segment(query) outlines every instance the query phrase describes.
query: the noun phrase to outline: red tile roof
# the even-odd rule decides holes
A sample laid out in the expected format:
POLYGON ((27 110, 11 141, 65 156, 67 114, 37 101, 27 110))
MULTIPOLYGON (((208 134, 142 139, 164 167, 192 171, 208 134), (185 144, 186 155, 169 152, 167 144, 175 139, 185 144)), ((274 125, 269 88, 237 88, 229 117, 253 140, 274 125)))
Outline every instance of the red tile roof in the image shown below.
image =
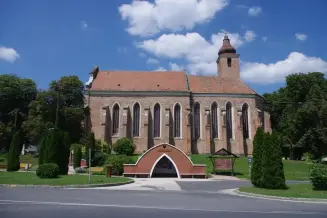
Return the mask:
POLYGON ((217 76, 199 76, 189 75, 188 78, 190 89, 191 92, 196 93, 218 93, 239 94, 256 94, 256 92, 247 86, 244 82, 239 79, 224 78, 220 78, 217 76))
POLYGON ((240 94, 256 94, 256 92, 249 88, 245 83, 238 79, 224 78, 220 78, 217 76, 198 76, 190 75, 186 76, 185 72, 173 71, 165 71, 157 72, 147 71, 149 72, 141 71, 99 71, 91 86, 90 90, 113 91, 190 91, 194 93, 217 93, 240 94))
POLYGON ((155 72, 131 71, 99 71, 96 78, 92 84, 91 90, 129 91, 188 91, 186 77, 184 72, 170 71, 155 72))

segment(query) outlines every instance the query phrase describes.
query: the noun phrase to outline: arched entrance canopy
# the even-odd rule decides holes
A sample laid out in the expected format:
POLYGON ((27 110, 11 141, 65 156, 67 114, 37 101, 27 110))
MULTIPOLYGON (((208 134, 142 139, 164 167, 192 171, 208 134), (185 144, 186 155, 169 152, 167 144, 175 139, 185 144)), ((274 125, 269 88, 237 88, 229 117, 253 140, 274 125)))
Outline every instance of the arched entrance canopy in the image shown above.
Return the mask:
POLYGON ((124 164, 124 176, 143 177, 151 177, 158 162, 164 157, 168 159, 173 165, 176 171, 178 178, 189 177, 206 177, 205 164, 194 164, 188 156, 182 151, 176 147, 167 143, 163 143, 155 146, 147 150, 138 160, 135 164, 124 164))

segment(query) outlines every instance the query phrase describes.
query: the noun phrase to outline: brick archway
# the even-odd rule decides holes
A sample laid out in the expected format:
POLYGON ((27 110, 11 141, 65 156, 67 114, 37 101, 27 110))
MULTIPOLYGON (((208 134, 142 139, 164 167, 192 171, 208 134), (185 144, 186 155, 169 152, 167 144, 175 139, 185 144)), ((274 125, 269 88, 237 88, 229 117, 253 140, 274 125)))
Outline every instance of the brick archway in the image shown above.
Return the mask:
POLYGON ((154 169, 158 161, 164 157, 166 157, 171 161, 175 168, 177 173, 177 178, 192 177, 206 177, 206 173, 205 169, 206 165, 202 164, 194 164, 188 156, 182 151, 176 147, 167 143, 163 143, 155 146, 147 150, 138 160, 135 164, 124 164, 124 176, 143 177, 151 177, 154 169))

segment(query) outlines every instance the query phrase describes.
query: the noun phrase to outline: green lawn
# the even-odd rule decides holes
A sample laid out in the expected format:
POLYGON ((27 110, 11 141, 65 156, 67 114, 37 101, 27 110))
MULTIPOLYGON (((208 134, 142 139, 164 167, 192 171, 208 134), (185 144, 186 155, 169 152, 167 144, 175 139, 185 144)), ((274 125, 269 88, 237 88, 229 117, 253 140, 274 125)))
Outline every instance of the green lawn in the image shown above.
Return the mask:
MULTIPOLYGON (((287 180, 309 180, 308 174, 310 168, 312 164, 302 161, 285 160, 283 161, 284 165, 284 170, 285 176, 287 180)), ((249 179, 249 168, 248 161, 247 157, 240 157, 235 160, 234 171, 235 176, 239 178, 244 178, 249 179)), ((207 168, 206 169, 207 173, 212 173, 213 169, 212 164, 210 160, 207 155, 190 155, 191 159, 192 160, 194 164, 206 164, 207 168)), ((225 174, 226 174, 226 172, 220 172, 225 174)), ((230 175, 230 173, 227 173, 227 175, 230 175)))
POLYGON ((273 196, 285 197, 306 198, 314 198, 327 199, 327 191, 317 191, 313 190, 311 185, 309 184, 291 184, 293 185, 289 185, 289 189, 285 190, 272 190, 264 189, 253 187, 242 187, 241 186, 240 191, 245 192, 259 194, 273 196))
MULTIPOLYGON (((52 186, 70 185, 78 184, 79 185, 88 184, 88 176, 82 175, 72 175, 62 176, 58 178, 54 179, 41 179, 37 177, 35 173, 15 172, 0 172, 0 184, 13 184, 36 185, 54 185, 52 186)), ((117 183, 133 181, 131 179, 122 177, 110 177, 110 178, 103 176, 92 176, 91 179, 91 184, 102 184, 117 183)))
MULTIPOLYGON (((31 156, 33 155, 27 154, 25 155, 21 155, 20 158, 20 163, 28 163, 33 165, 31 166, 38 165, 38 158, 36 157, 31 156)), ((7 162, 7 154, 1 154, 0 157, 0 163, 6 164, 7 162)))

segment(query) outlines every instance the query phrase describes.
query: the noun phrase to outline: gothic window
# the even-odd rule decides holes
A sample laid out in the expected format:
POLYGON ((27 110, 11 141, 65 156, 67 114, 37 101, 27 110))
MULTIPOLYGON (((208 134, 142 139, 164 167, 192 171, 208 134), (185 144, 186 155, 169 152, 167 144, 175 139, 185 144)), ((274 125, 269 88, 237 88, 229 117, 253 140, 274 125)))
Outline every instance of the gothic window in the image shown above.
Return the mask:
POLYGON ((212 139, 217 138, 218 138, 218 125, 217 108, 217 104, 215 101, 211 106, 211 124, 212 132, 211 130, 212 134, 212 139))
POLYGON ((133 109, 133 135, 134 137, 138 137, 139 136, 140 122, 140 107, 139 103, 135 103, 133 109))
POLYGON ((118 104, 115 104, 113 108, 113 112, 112 127, 112 133, 113 135, 118 134, 119 126, 119 108, 118 104))
POLYGON ((181 108, 179 104, 176 104, 174 108, 174 137, 181 137, 181 127, 180 129, 181 125, 181 108))
POLYGON ((197 101, 194 106, 194 135, 195 139, 199 139, 200 137, 200 105, 197 101))
POLYGON ((160 137, 160 105, 157 103, 154 107, 154 137, 160 137))
POLYGON ((249 132, 248 115, 248 105, 246 102, 244 105, 243 103, 242 110, 242 124, 243 134, 243 138, 245 139, 249 138, 249 132))
POLYGON ((231 67, 232 60, 233 59, 229 58, 228 57, 227 62, 228 67, 231 67))

